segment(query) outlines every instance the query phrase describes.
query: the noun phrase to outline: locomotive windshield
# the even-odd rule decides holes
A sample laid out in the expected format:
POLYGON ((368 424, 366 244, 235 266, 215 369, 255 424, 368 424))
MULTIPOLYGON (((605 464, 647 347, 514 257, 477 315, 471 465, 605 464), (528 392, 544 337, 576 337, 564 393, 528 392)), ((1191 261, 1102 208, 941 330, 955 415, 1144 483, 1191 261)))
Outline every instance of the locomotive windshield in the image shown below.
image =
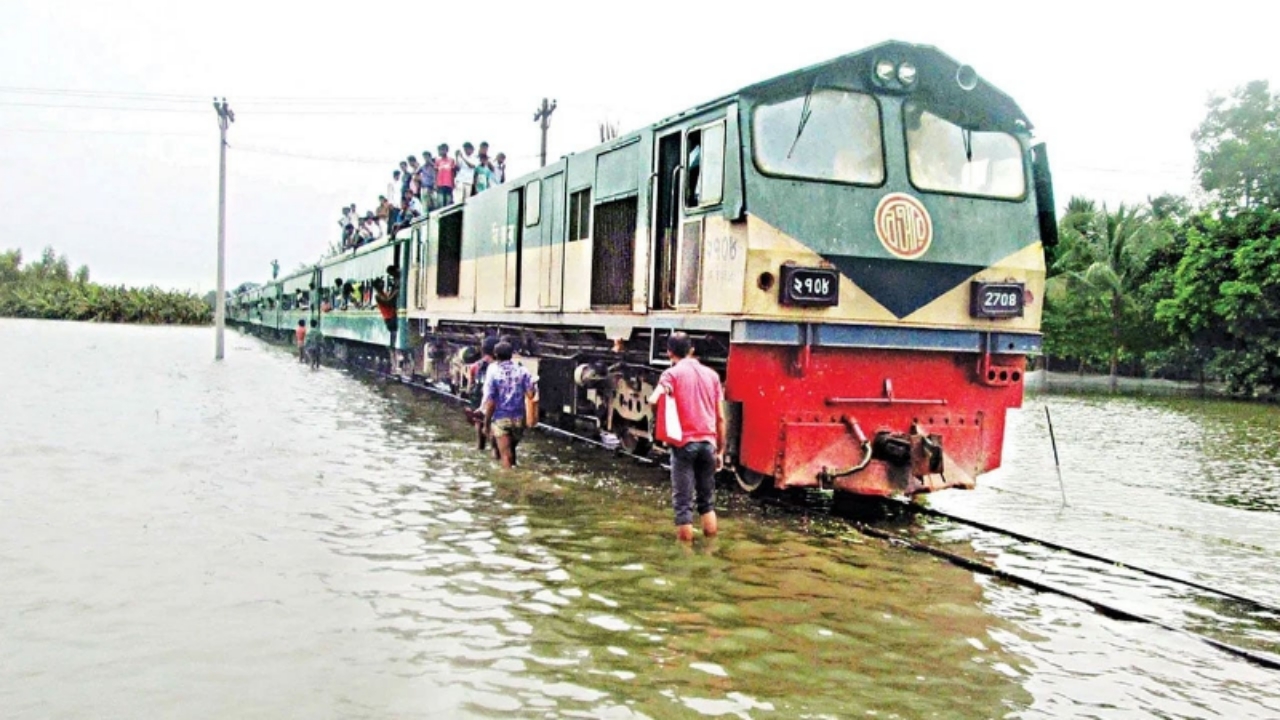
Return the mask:
POLYGON ((840 90, 816 89, 804 96, 759 106, 753 113, 754 154, 758 165, 765 172, 775 175, 861 184, 879 185, 885 178, 881 127, 878 103, 872 96, 840 90))
POLYGON ((903 109, 907 140, 910 177, 913 184, 922 190, 1007 199, 1023 198, 1026 187, 1022 148, 1018 140, 1011 134, 993 131, 977 131, 964 128, 928 111, 915 102, 907 102, 903 109))

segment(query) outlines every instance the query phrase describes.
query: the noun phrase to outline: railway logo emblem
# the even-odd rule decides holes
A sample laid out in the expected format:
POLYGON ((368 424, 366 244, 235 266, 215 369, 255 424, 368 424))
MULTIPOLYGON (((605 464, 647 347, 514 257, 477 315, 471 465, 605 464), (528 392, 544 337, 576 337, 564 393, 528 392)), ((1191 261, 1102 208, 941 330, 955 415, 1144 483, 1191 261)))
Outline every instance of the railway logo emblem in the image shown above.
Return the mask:
POLYGON ((884 248, 894 256, 905 259, 915 259, 921 257, 928 249, 931 243, 933 232, 932 221, 926 209, 918 199, 905 193, 891 193, 880 199, 875 214, 875 231, 884 248))

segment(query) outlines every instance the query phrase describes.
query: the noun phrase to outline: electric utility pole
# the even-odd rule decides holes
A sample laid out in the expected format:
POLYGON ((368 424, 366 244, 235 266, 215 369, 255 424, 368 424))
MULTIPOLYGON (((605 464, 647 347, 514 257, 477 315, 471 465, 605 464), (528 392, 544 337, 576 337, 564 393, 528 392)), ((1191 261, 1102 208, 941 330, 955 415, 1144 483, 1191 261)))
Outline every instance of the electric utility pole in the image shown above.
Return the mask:
POLYGON ((217 114, 220 133, 219 201, 218 210, 217 271, 217 283, 215 303, 215 333, 216 341, 215 360, 222 360, 224 356, 224 336, 226 305, 225 272, 225 224, 227 131, 229 126, 235 119, 234 113, 229 107, 225 98, 219 100, 215 97, 213 105, 217 114))
POLYGON ((534 121, 540 122, 541 134, 541 166, 545 168, 547 156, 547 139, 551 115, 555 110, 557 105, 555 100, 551 100, 549 104, 545 97, 542 101, 541 108, 536 111, 533 117, 534 121))

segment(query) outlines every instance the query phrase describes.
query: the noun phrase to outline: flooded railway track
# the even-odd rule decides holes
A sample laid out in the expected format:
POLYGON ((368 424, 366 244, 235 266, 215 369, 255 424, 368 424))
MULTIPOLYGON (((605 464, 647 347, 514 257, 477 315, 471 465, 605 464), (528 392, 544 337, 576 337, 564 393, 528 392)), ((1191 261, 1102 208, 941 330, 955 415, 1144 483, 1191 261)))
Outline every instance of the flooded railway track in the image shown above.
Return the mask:
MULTIPOLYGON (((1280 606, 1182 577, 1123 562, 1097 554, 909 502, 879 501, 857 510, 907 517, 908 523, 882 523, 848 515, 832 503, 830 493, 818 491, 800 493, 777 493, 755 498, 763 508, 786 513, 818 516, 835 528, 848 528, 862 535, 915 552, 924 553, 964 569, 1037 592, 1057 595, 1080 603, 1113 620, 1149 625, 1205 644, 1233 656, 1271 670, 1280 670, 1280 654, 1225 641, 1155 616, 1121 607, 1118 602, 1102 599, 1069 586, 998 566, 992 562, 913 537, 909 532, 919 517, 1040 548, 1051 553, 1069 555, 1097 566, 1093 572, 1102 579, 1110 572, 1123 571, 1216 597, 1235 605, 1252 621, 1269 628, 1280 640, 1280 606)), ((536 430, 596 448, 649 467, 667 468, 660 459, 633 454, 623 449, 552 425, 538 424, 536 430)), ((390 383, 403 385, 460 405, 465 401, 443 388, 354 363, 347 363, 348 367, 390 383)))

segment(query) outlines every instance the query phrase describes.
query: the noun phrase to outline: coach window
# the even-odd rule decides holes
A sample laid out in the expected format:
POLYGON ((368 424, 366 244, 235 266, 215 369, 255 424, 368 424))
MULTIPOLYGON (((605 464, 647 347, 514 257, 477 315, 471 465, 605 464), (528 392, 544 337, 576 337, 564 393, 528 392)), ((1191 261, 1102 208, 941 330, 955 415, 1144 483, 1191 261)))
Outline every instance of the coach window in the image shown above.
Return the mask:
POLYGON ((759 106, 754 110, 752 120, 753 152, 757 166, 764 172, 772 175, 871 185, 884 183, 885 170, 879 105, 873 96, 842 90, 814 89, 802 96, 759 106))
POLYGON ((572 193, 570 197, 570 205, 568 223, 568 241, 586 240, 590 235, 591 188, 586 188, 572 193))
POLYGON ((724 122, 720 121, 691 131, 687 135, 685 165, 687 172, 687 179, 685 191, 685 206, 691 208, 704 207, 718 204, 723 196, 725 128, 724 122))
POLYGON ((534 180, 526 185, 525 192, 524 210, 525 216, 525 227, 531 227, 537 225, 540 220, 540 200, 541 180, 534 180))
POLYGON ((1026 187, 1022 147, 1016 137, 1004 132, 975 130, 963 127, 930 112, 915 102, 907 102, 903 108, 906 131, 910 178, 914 186, 921 190, 1015 200, 1024 197, 1026 187))

